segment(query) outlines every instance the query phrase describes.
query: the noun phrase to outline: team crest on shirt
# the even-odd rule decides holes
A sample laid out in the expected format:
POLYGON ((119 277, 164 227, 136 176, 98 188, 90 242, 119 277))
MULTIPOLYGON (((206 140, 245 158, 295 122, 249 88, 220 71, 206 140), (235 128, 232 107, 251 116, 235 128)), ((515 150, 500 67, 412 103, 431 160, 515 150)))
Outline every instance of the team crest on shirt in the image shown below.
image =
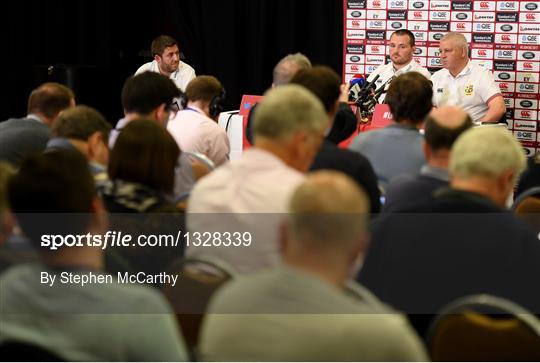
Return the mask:
POLYGON ((464 90, 465 96, 471 96, 473 93, 474 89, 473 85, 466 85, 464 90))

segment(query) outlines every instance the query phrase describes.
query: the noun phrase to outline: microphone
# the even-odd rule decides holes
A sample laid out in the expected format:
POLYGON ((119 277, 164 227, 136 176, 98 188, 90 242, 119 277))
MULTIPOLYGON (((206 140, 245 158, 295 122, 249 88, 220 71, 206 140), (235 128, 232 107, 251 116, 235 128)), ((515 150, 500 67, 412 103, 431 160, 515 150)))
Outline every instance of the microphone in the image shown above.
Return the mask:
POLYGON ((360 92, 365 85, 365 79, 364 75, 360 74, 357 74, 350 80, 349 85, 349 101, 355 102, 358 98, 360 92))
MULTIPOLYGON (((360 105, 368 101, 372 91, 375 85, 375 82, 381 77, 378 73, 371 81, 364 85, 364 87, 356 89, 355 90, 356 94, 354 95, 356 96, 354 100, 353 101, 358 105, 360 105)), ((355 88, 358 86, 356 84, 355 88)))

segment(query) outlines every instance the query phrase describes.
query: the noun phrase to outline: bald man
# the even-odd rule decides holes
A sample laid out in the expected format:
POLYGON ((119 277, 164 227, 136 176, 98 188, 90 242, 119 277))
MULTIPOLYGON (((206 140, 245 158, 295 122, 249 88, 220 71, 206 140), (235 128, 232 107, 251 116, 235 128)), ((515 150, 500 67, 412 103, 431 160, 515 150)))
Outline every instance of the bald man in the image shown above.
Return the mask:
POLYGON ((465 131, 473 126, 471 117, 461 108, 454 106, 444 106, 432 110, 426 119, 425 128, 425 140, 423 144, 423 151, 427 162, 421 169, 419 174, 415 175, 408 174, 399 176, 393 179, 387 187, 385 204, 383 210, 385 212, 395 212, 408 206, 425 202, 431 198, 434 191, 441 187, 447 186, 449 181, 448 167, 450 151, 455 140, 465 131))
POLYGON ((363 256, 367 245, 366 226, 369 203, 365 192, 349 177, 338 172, 320 171, 310 175, 295 191, 289 204, 289 214, 284 227, 281 252, 284 265, 255 275, 238 278, 220 290, 212 301, 202 329, 201 350, 203 359, 210 361, 422 361, 427 358, 418 337, 401 314, 393 313, 360 285, 354 284, 348 291, 346 284, 359 256, 363 256))
POLYGON ((461 107, 468 112, 475 122, 490 123, 497 123, 507 111, 499 87, 495 82, 492 72, 470 61, 468 54, 469 46, 463 34, 455 32, 449 32, 440 40, 440 56, 443 68, 432 75, 434 95, 433 104, 437 107, 448 105, 453 105, 461 107))

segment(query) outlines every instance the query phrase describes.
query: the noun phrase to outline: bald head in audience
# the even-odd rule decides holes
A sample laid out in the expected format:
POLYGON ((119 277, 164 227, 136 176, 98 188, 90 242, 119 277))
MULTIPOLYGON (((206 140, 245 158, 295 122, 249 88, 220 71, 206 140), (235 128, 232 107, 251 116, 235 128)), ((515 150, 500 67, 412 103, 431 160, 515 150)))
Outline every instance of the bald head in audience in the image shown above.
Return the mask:
POLYGON ((308 69, 312 67, 311 61, 304 55, 300 53, 293 54, 289 54, 278 62, 274 69, 273 74, 273 82, 272 86, 275 87, 290 83, 291 80, 299 70, 304 69, 308 69))
POLYGON ((424 152, 427 163, 431 166, 446 169, 448 168, 450 150, 458 137, 465 131, 473 126, 472 118, 460 107, 452 106, 444 106, 442 107, 433 109, 426 119, 425 126, 425 135, 424 152))
POLYGON ((322 103, 309 91, 299 85, 286 85, 271 90, 265 94, 265 99, 258 107, 253 124, 254 146, 274 154, 289 166, 301 172, 306 172, 310 166, 323 141, 325 132, 330 123, 322 103))
POLYGON ((520 144, 505 127, 488 126, 471 129, 462 135, 456 142, 451 152, 449 169, 451 177, 451 186, 455 189, 478 193, 487 197, 500 206, 504 208, 508 198, 512 192, 517 178, 525 168, 526 160, 524 152, 520 144))
POLYGON ((359 256, 363 255, 367 247, 366 224, 370 207, 367 195, 351 178, 339 172, 329 171, 319 171, 309 175, 305 182, 299 186, 293 195, 289 207, 289 218, 284 227, 283 246, 282 253, 284 262, 295 267, 317 274, 333 284, 342 285, 349 276, 359 256))

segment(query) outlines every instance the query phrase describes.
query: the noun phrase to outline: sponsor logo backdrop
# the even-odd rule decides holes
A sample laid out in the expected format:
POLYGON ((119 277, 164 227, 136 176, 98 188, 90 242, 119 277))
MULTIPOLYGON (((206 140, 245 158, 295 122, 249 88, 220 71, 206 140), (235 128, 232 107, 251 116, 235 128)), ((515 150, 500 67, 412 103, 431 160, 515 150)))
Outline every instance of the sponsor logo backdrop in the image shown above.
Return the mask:
POLYGON ((528 151, 540 151, 540 130, 538 126, 540 113, 539 81, 540 77, 540 0, 500 1, 466 0, 344 0, 344 78, 347 82, 356 74, 369 74, 379 65, 387 61, 387 43, 392 32, 398 29, 408 29, 415 34, 418 49, 413 59, 433 73, 440 69, 439 52, 439 39, 448 31, 462 32, 470 43, 471 59, 492 71, 504 97, 507 108, 508 127, 528 151))

